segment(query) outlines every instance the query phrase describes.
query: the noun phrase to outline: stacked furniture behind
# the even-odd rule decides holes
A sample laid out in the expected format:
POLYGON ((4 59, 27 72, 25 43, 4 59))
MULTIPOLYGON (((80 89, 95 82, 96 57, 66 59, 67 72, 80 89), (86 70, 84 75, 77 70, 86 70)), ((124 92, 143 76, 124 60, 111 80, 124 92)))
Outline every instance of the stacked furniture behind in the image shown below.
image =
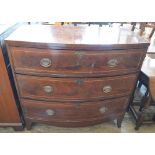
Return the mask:
POLYGON ((7 45, 12 68, 21 104, 23 108, 27 129, 30 129, 33 122, 37 122, 46 123, 58 126, 74 127, 91 125, 103 122, 107 120, 117 120, 118 127, 120 127, 129 102, 130 97, 135 86, 136 80, 148 47, 149 43, 133 32, 120 28, 105 28, 87 27, 38 25, 27 25, 21 27, 10 36, 6 40, 7 45))

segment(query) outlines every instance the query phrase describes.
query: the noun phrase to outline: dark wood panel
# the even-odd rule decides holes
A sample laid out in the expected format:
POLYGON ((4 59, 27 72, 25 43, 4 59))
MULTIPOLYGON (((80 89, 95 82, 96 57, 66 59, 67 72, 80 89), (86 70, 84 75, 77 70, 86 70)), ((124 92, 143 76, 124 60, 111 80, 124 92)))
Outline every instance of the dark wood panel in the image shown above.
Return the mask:
POLYGON ((116 97, 130 94, 133 87, 133 84, 136 78, 136 75, 120 76, 119 76, 108 78, 62 78, 64 79, 57 78, 39 77, 22 75, 17 75, 17 80, 21 97, 41 100, 45 99, 46 100, 59 100, 57 101, 64 100, 88 100, 106 98, 116 97))
POLYGON ((114 119, 116 115, 122 115, 122 111, 126 109, 128 101, 128 97, 123 97, 125 98, 121 98, 115 99, 102 101, 92 102, 84 102, 80 103, 68 102, 64 104, 63 102, 48 102, 42 101, 26 100, 22 100, 22 104, 24 109, 25 116, 32 119, 36 120, 40 120, 56 122, 62 121, 67 122, 80 121, 90 119, 95 120, 103 118, 110 117, 109 116, 114 119))
MULTIPOLYGON (((63 120, 55 122, 56 121, 46 120, 33 119, 31 118, 27 117, 25 118, 26 122, 26 127, 29 131, 30 130, 34 122, 35 123, 48 124, 53 126, 64 127, 69 127, 67 128, 74 127, 86 127, 94 125, 108 121, 111 121, 116 120, 118 119, 114 119, 114 117, 103 117, 99 118, 87 119, 83 120, 65 121, 63 120)), ((119 118, 120 116, 119 114, 115 114, 115 117, 115 118, 119 118)))
POLYGON ((145 54, 145 49, 129 50, 124 51, 124 50, 101 51, 84 51, 60 50, 56 50, 40 49, 14 47, 10 49, 11 51, 12 56, 16 73, 38 75, 63 77, 79 77, 83 76, 92 77, 102 76, 127 74, 128 73, 137 72, 141 66, 141 61, 142 61, 145 54))

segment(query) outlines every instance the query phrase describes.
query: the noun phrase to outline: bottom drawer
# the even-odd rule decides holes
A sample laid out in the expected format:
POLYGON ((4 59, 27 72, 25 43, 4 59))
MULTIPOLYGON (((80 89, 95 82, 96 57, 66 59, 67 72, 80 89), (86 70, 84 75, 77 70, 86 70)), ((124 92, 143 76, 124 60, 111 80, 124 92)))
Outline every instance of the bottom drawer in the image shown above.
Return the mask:
POLYGON ((23 99, 22 101, 25 117, 30 119, 33 120, 39 120, 51 122, 70 122, 79 121, 77 122, 88 120, 88 119, 93 120, 108 118, 112 119, 119 115, 123 114, 126 108, 128 103, 128 98, 126 97, 122 97, 124 98, 120 98, 114 99, 101 101, 95 102, 73 103, 50 102, 38 101, 23 99))

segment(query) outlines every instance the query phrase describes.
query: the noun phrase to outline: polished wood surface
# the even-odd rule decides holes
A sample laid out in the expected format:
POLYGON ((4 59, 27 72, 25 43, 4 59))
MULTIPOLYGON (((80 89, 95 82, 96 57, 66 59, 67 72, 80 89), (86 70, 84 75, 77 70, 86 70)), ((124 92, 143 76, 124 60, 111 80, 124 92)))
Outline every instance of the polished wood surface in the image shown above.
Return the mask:
POLYGON ((81 77, 87 75, 87 77, 107 76, 112 75, 118 75, 123 74, 132 73, 139 70, 141 66, 141 60, 143 59, 144 55, 144 49, 133 49, 124 51, 124 50, 97 51, 93 51, 63 50, 55 50, 43 49, 29 48, 14 47, 10 48, 12 55, 14 63, 15 72, 17 73, 26 74, 36 75, 36 74, 44 76, 49 76, 62 77, 60 76, 69 77, 73 77, 73 76, 77 77, 81 77), (49 60, 51 64, 47 67, 40 64, 43 59, 49 59, 49 60), (116 61, 116 64, 109 64, 114 61, 116 61))
POLYGON ((17 105, 17 101, 15 95, 13 91, 13 84, 11 79, 11 75, 10 64, 7 56, 7 52, 5 47, 4 40, 6 37, 18 27, 18 24, 14 24, 8 25, 4 24, 0 24, 0 75, 1 73, 0 80, 0 126, 5 127, 12 127, 16 130, 21 130, 23 129, 22 125, 22 121, 21 117, 19 113, 19 105, 17 105))
POLYGON ((0 74, 1 72, 0 81, 0 126, 11 126, 15 127, 23 125, 21 123, 19 112, 17 109, 16 103, 14 98, 12 90, 9 79, 6 68, 5 63, 3 57, 1 47, 0 50, 0 74))
POLYGON ((116 119, 118 127, 120 127, 128 104, 129 99, 133 89, 145 55, 149 43, 135 33, 122 28, 96 28, 77 26, 78 27, 69 26, 31 25, 21 27, 9 37, 8 37, 6 41, 8 49, 17 89, 21 104, 23 106, 27 129, 30 129, 33 122, 38 122, 52 124, 52 125, 70 127, 85 126, 100 123, 107 120, 112 120, 116 119), (103 105, 108 106, 108 111, 105 112, 107 108, 103 105), (57 114, 53 117, 55 110, 57 114), (104 112, 103 116, 100 112, 104 112))
POLYGON ((89 27, 77 26, 79 27, 71 26, 61 26, 41 25, 26 25, 21 27, 6 39, 8 44, 12 46, 24 46, 31 47, 42 48, 65 49, 93 49, 91 50, 98 49, 109 49, 116 48, 114 49, 129 48, 129 47, 136 48, 141 48, 146 47, 146 49, 148 45, 148 41, 139 36, 135 33, 131 31, 129 31, 123 28, 119 28, 89 27), (29 42, 29 44, 26 43, 29 42))
POLYGON ((83 121, 87 121, 88 119, 92 122, 94 122, 94 120, 102 120, 106 118, 110 117, 111 120, 115 119, 115 117, 122 114, 121 112, 125 110, 126 106, 128 103, 128 99, 125 97, 122 98, 109 100, 93 102, 79 102, 81 103, 75 102, 68 102, 64 104, 63 102, 47 102, 43 101, 27 100, 22 100, 23 105, 25 114, 26 115, 26 119, 34 119, 38 121, 40 120, 43 121, 47 121, 51 123, 58 122, 65 122, 70 123, 71 126, 73 122, 74 123, 77 123, 83 121))
POLYGON ((33 76, 17 75, 17 83, 19 87, 20 95, 23 98, 27 98, 45 100, 65 101, 74 100, 76 101, 104 99, 117 97, 122 96, 129 95, 134 86, 133 84, 137 76, 138 75, 132 74, 134 75, 123 76, 123 77, 119 76, 103 78, 72 78, 64 78, 60 80, 59 78, 37 77, 33 76), (46 91, 46 86, 51 87, 52 91, 46 91), (107 92, 106 90, 107 87, 107 92))

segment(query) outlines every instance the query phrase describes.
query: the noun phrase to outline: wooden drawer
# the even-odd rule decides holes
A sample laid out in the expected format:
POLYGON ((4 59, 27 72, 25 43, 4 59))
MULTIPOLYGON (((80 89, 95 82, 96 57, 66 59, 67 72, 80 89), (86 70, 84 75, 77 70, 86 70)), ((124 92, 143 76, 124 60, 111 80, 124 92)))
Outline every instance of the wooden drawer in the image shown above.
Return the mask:
POLYGON ((39 120, 54 121, 61 121, 66 122, 73 121, 77 121, 89 119, 94 119, 94 120, 106 117, 115 117, 118 115, 122 115, 126 108, 128 103, 128 98, 124 97, 124 98, 113 99, 109 100, 93 102, 76 103, 72 102, 63 103, 59 102, 47 102, 41 101, 29 100, 23 99, 22 102, 23 107, 25 115, 28 118, 39 120))
POLYGON ((144 55, 144 49, 117 50, 105 51, 83 51, 61 50, 39 49, 33 48, 12 47, 11 50, 14 65, 16 73, 32 74, 35 75, 37 74, 46 76, 65 77, 84 77, 82 76, 92 77, 114 75, 118 75, 122 74, 131 73, 137 71, 141 65, 142 60, 144 55))
POLYGON ((88 100, 108 98, 117 97, 130 94, 133 88, 136 75, 120 76, 113 77, 99 78, 58 78, 40 77, 21 75, 17 75, 17 80, 21 97, 26 98, 28 98, 40 100, 58 100, 56 101, 65 100, 80 100, 88 100))

